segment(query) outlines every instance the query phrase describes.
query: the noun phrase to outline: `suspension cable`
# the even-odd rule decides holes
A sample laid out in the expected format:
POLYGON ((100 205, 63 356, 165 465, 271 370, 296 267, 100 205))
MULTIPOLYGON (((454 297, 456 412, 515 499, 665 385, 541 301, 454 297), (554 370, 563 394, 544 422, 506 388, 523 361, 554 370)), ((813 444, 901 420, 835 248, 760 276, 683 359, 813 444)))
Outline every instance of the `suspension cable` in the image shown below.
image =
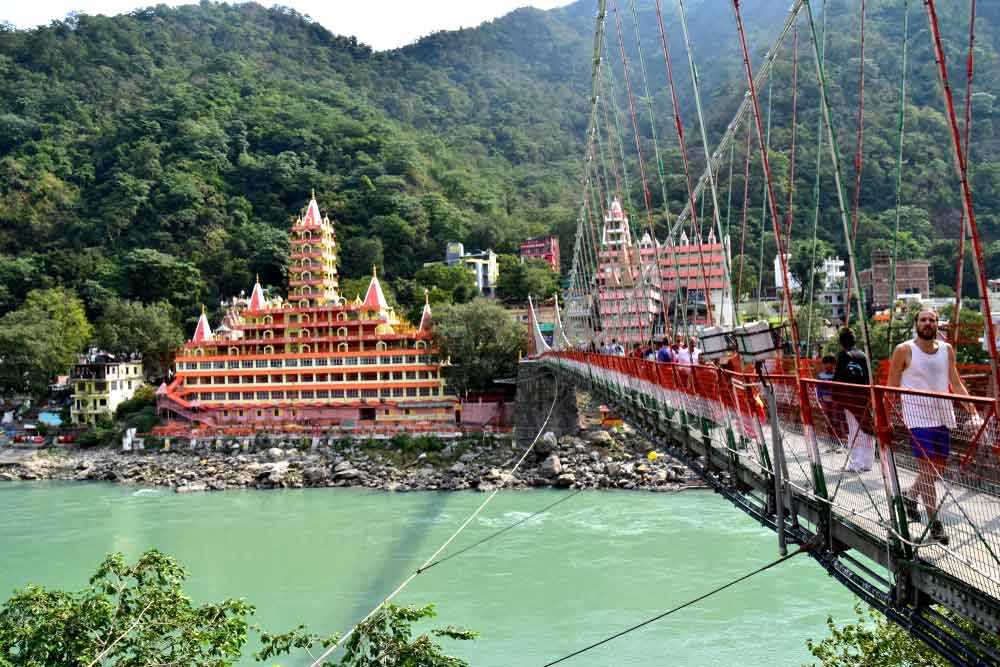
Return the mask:
POLYGON ((944 99, 952 136, 954 155, 963 196, 962 200, 968 232, 972 240, 975 260, 974 264, 977 280, 979 284, 982 308, 988 339, 988 347, 993 374, 994 395, 1000 409, 1000 374, 998 374, 998 358, 996 332, 992 317, 983 251, 971 196, 967 165, 962 147, 947 70, 946 59, 941 40, 936 8, 934 0, 924 0, 931 31, 931 36, 944 99))
MULTIPOLYGON (((904 16, 903 25, 903 36, 901 56, 901 70, 899 90, 899 107, 897 125, 897 141, 895 197, 895 213, 893 245, 890 268, 890 312, 888 336, 888 345, 890 352, 894 349, 894 340, 895 306, 897 295, 897 279, 898 241, 900 224, 903 159, 903 147, 905 132, 905 119, 908 55, 909 9, 909 0, 904 0, 903 5, 904 16)), ((958 274, 961 277, 962 254, 960 241, 959 265, 958 274)), ((953 330, 957 329, 957 311, 953 330)), ((961 234, 964 239, 964 224, 961 234)), ((956 302, 956 307, 960 301, 960 297, 956 302)))
MULTIPOLYGON (((691 225, 693 230, 695 223, 694 211, 696 204, 696 197, 692 181, 682 120, 680 114, 679 105, 666 36, 661 4, 660 0, 656 0, 655 4, 665 68, 667 72, 676 134, 681 155, 688 196, 688 206, 691 211, 691 225)), ((708 320, 712 321, 712 310, 709 286, 704 267, 703 249, 700 242, 698 246, 699 265, 705 292, 706 308, 708 320)), ((685 316, 688 309, 688 295, 690 291, 687 287, 687 281, 685 281, 685 316)), ((698 238, 691 240, 697 242, 698 238)), ((673 232, 668 236, 673 237, 673 232)), ((680 271, 678 266, 678 277, 680 271)))
MULTIPOLYGON (((968 168, 969 160, 971 124, 971 96, 974 68, 974 44, 975 32, 976 0, 970 0, 970 9, 969 40, 966 71, 965 125, 964 140, 965 161, 968 168)), ((965 255, 965 247, 966 229, 963 209, 960 231, 958 251, 958 264, 956 276, 955 302, 951 340, 952 345, 957 346, 959 338, 960 318, 960 313, 963 290, 965 255)))
POLYGON ((688 601, 603 639, 543 665, 543 667, 551 667, 623 636, 682 610, 778 565, 809 549, 809 545, 801 545, 799 548, 771 562, 688 601))
MULTIPOLYGON (((765 181, 762 185, 762 203, 760 229, 759 248, 758 282, 756 312, 756 319, 760 319, 762 309, 764 294, 763 276, 764 272, 766 227, 768 209, 770 201, 770 193, 768 183, 765 177, 765 181)), ((772 121, 773 79, 768 80, 768 98, 766 128, 765 135, 759 145, 764 146, 765 151, 770 151, 770 140, 772 121)), ((768 169, 764 168, 762 162, 762 171, 766 178, 768 169)), ((780 223, 776 219, 775 223, 780 230, 780 223)))
MULTIPOLYGON (((695 66, 686 13, 683 0, 677 0, 685 46, 692 80, 695 104, 706 165, 710 168, 707 170, 713 209, 713 219, 722 249, 723 287, 721 291, 721 311, 719 315, 719 326, 723 324, 722 318, 725 312, 727 285, 731 291, 731 274, 729 264, 728 255, 725 251, 725 238, 720 217, 720 209, 717 188, 716 172, 713 166, 707 135, 707 129, 702 108, 698 71, 695 66)), ((706 301, 711 302, 710 294, 706 293, 706 301)))
MULTIPOLYGON (((812 205, 813 209, 812 252, 809 294, 809 307, 807 316, 806 351, 811 350, 811 336, 813 327, 815 283, 815 271, 817 255, 818 226, 820 215, 820 200, 822 155, 824 115, 821 106, 818 111, 816 161, 813 189, 812 205)), ((822 40, 818 56, 822 60, 825 56, 827 36, 827 11, 826 0, 822 0, 822 40)))
POLYGON ((743 275, 746 263, 745 246, 749 207, 749 191, 752 133, 751 125, 747 122, 747 131, 744 170, 744 188, 742 208, 741 236, 740 241, 740 263, 734 297, 734 312, 739 318, 739 308, 743 283, 743 275))
MULTIPOLYGON (((852 243, 856 243, 859 225, 859 215, 861 184, 864 118, 865 48, 866 0, 860 0, 860 51, 858 97, 859 101, 857 123, 855 161, 855 187, 852 208, 852 226, 851 239, 852 243)), ((850 322, 850 300, 847 298, 845 321, 850 322)), ((865 318, 866 314, 863 306, 859 301, 859 318, 865 318)), ((847 281, 847 293, 850 293, 852 276, 849 275, 847 281)))
MULTIPOLYGON (((792 253, 792 229, 794 213, 796 150, 798 86, 798 21, 796 21, 793 30, 792 55, 792 79, 791 102, 792 109, 791 124, 791 135, 788 179, 787 213, 787 221, 785 235, 788 251, 792 253)), ((783 316, 783 306, 780 312, 783 316)))

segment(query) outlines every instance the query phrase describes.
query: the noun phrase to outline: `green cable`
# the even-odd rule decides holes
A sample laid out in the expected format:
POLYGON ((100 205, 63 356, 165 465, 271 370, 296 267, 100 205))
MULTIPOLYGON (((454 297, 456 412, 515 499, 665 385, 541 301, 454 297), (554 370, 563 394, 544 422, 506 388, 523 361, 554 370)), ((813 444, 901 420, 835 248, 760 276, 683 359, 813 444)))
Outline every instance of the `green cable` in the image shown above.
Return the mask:
MULTIPOLYGON (((764 250, 766 231, 767 214, 769 199, 767 184, 765 179, 763 194, 759 259, 757 300, 755 317, 758 321, 761 316, 763 293, 763 280, 764 250)), ((773 77, 768 79, 768 99, 765 138, 765 151, 770 152, 770 138, 772 117, 773 77)))
MULTIPOLYGON (((898 134, 898 146, 896 170, 895 211, 895 221, 892 252, 890 266, 890 313, 888 335, 889 350, 893 350, 893 338, 894 310, 896 298, 897 258, 901 208, 901 196, 903 153, 903 145, 905 129, 905 114, 906 92, 909 0, 904 0, 903 38, 901 60, 901 71, 899 91, 898 134)), ((958 327, 958 321, 954 325, 956 332, 958 327)), ((964 233, 964 226, 960 233, 964 233)), ((960 263, 965 258, 960 258, 960 263)))
MULTIPOLYGON (((814 221, 812 236, 812 253, 809 295, 809 309, 807 322, 806 349, 807 355, 811 347, 811 340, 815 286, 815 270, 816 264, 818 224, 820 215, 819 200, 821 185, 821 172, 824 116, 821 108, 818 117, 816 169, 814 183, 812 204, 814 221)), ((822 2, 822 39, 819 52, 821 62, 825 57, 827 34, 827 13, 826 0, 822 2)))

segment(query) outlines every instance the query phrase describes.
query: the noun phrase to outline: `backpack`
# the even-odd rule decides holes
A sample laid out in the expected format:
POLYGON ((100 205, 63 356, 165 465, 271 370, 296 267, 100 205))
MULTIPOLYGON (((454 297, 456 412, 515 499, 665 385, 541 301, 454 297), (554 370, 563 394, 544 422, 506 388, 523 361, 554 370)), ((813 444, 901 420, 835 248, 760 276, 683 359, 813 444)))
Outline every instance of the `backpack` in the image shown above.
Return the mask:
POLYGON ((847 357, 846 362, 843 358, 838 360, 838 365, 834 375, 834 381, 865 385, 869 384, 869 372, 867 359, 864 353, 857 349, 853 349, 844 353, 847 357))

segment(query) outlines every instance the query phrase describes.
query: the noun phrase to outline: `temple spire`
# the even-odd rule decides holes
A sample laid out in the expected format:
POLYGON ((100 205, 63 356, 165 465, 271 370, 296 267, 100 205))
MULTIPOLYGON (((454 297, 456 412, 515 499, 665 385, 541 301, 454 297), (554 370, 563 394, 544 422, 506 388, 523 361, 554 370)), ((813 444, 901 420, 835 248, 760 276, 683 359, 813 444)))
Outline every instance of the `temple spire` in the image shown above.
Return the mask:
POLYGON ((259 280, 259 273, 255 280, 250 299, 249 306, 249 310, 261 310, 266 306, 266 302, 263 290, 259 280))
POLYGON ((201 314, 196 326, 194 333, 191 340, 192 343, 198 343, 207 341, 212 338, 212 330, 207 317, 205 306, 202 304, 201 314))
POLYGON ((431 327, 432 319, 432 313, 429 301, 429 290, 425 288, 424 292, 425 300, 425 305, 424 305, 418 329, 422 332, 429 332, 431 327))

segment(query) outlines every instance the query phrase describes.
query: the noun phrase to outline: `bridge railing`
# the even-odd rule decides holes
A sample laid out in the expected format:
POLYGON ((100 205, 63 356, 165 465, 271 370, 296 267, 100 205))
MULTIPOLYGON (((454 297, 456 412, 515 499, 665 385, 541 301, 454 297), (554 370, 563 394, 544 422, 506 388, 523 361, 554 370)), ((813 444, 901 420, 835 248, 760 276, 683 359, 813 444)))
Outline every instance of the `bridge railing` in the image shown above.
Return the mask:
POLYGON ((783 463, 783 477, 793 498, 826 506, 832 518, 889 550, 901 551, 1000 601, 1000 428, 992 399, 903 390, 879 385, 869 387, 802 378, 801 383, 786 365, 774 365, 779 374, 732 371, 708 365, 688 366, 576 351, 550 352, 545 357, 583 382, 594 383, 622 405, 632 408, 721 452, 722 458, 768 481, 774 473, 774 429, 765 397, 773 391, 783 463), (944 541, 934 521, 948 538, 944 541))

